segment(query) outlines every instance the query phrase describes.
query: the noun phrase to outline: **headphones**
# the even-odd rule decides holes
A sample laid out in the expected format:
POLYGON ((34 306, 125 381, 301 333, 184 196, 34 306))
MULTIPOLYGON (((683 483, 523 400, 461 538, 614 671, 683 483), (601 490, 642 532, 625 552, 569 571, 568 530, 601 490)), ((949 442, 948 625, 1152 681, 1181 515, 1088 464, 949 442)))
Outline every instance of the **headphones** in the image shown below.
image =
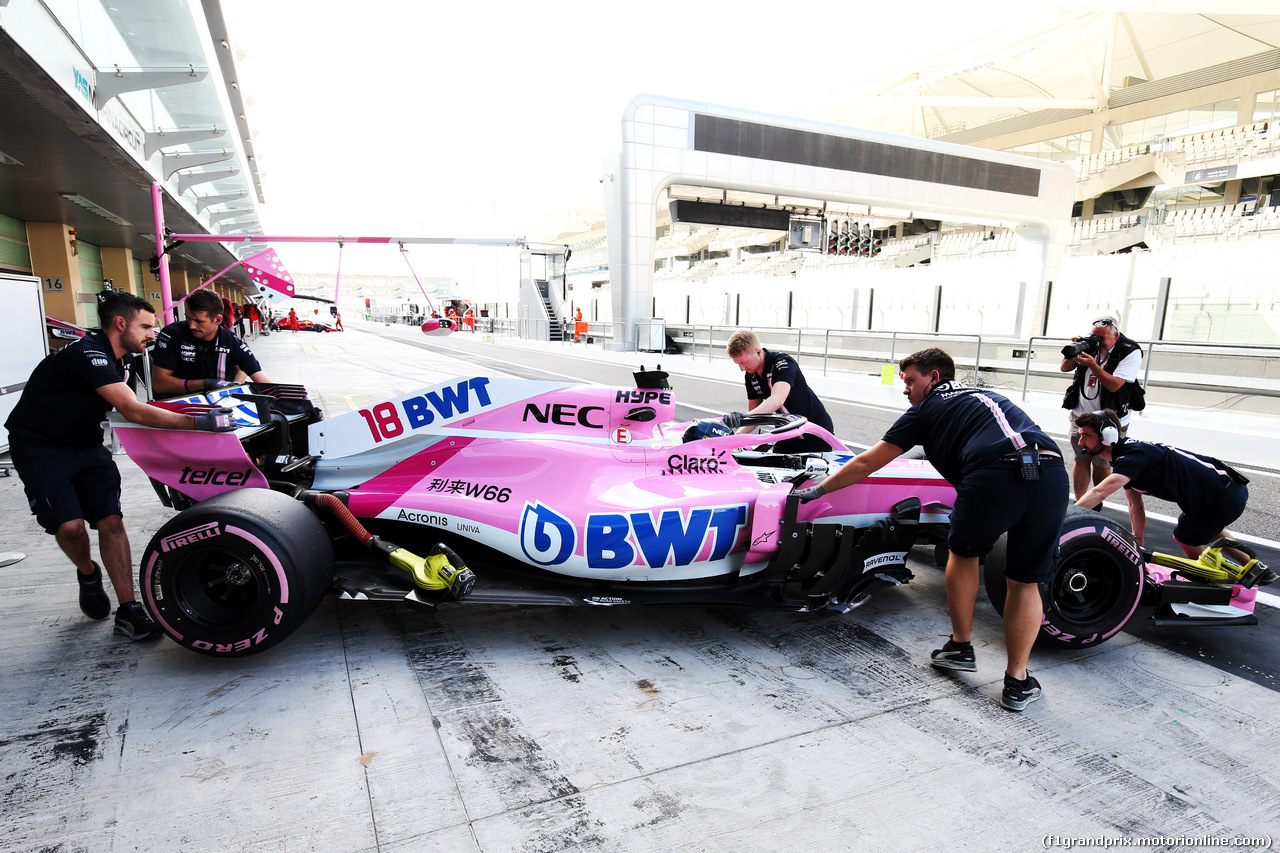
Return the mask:
POLYGON ((1118 443, 1120 439, 1120 433, 1118 427, 1108 418, 1107 424, 1103 427, 1099 433, 1100 440, 1103 446, 1111 447, 1118 443))

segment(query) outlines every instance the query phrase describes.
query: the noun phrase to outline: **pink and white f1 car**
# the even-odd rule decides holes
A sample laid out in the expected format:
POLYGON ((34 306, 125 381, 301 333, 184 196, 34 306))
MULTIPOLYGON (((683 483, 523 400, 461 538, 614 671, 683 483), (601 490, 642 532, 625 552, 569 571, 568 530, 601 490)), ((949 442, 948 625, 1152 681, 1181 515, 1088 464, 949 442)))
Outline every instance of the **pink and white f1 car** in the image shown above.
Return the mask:
MULTIPOLYGON (((349 599, 573 605, 729 605, 800 610, 851 610, 882 588, 908 583, 907 553, 916 542, 945 543, 954 490, 925 460, 900 459, 860 484, 802 505, 790 492, 843 463, 851 454, 835 436, 799 417, 748 416, 765 434, 715 434, 674 420, 675 402, 662 373, 637 373, 637 388, 619 388, 466 376, 325 420, 299 386, 257 385, 224 389, 190 403, 232 405, 239 426, 233 433, 159 431, 116 420, 113 428, 131 457, 148 474, 164 504, 182 510, 158 530, 140 557, 140 586, 145 604, 168 636, 189 649, 214 656, 246 655, 270 648, 295 630, 330 591, 349 599), (774 442, 807 434, 819 436, 834 449, 826 453, 785 454, 772 451, 774 442)), ((1140 589, 1121 579, 1126 551, 1106 547, 1116 528, 1105 519, 1075 543, 1103 543, 1083 552, 1089 572, 1075 571, 1065 612, 1047 598, 1046 634, 1073 645, 1103 641, 1130 617, 1140 589)))

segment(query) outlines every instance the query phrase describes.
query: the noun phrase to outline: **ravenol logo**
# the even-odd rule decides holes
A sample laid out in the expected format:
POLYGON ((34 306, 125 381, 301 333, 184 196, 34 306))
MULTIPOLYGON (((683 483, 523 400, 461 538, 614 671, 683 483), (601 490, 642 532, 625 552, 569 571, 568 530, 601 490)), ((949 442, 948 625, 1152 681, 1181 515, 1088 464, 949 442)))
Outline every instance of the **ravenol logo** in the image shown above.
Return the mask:
MULTIPOLYGON (((594 513, 587 516, 584 534, 584 555, 589 568, 618 569, 635 564, 640 560, 652 569, 671 565, 684 566, 693 563, 709 537, 713 540, 709 561, 722 560, 733 547, 747 518, 747 505, 739 505, 684 510, 642 511, 630 513, 594 513)), ((541 566, 562 565, 573 553, 577 544, 577 531, 570 520, 543 504, 526 504, 521 520, 520 539, 523 552, 530 561, 541 566)))

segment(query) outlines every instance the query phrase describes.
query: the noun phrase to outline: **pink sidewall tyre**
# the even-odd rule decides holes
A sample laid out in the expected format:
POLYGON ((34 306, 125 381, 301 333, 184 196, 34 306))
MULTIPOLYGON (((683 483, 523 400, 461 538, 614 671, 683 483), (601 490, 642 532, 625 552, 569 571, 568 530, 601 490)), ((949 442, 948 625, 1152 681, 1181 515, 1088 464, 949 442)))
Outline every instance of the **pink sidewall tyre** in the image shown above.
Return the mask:
POLYGON ((190 650, 216 657, 237 657, 264 651, 285 639, 311 615, 332 584, 334 558, 331 534, 309 508, 282 493, 261 489, 246 489, 218 495, 179 513, 157 532, 142 554, 139 585, 142 601, 168 636, 190 650))
MULTIPOLYGON (((1040 636, 1046 643, 1082 648, 1099 645, 1122 629, 1134 613, 1142 596, 1145 567, 1135 540, 1127 530, 1100 513, 1070 506, 1059 537, 1059 553, 1053 581, 1039 584, 1045 612, 1040 636)), ((984 583, 987 594, 997 612, 1002 614, 1007 591, 1005 575, 1005 537, 1001 538, 984 563, 984 583)))

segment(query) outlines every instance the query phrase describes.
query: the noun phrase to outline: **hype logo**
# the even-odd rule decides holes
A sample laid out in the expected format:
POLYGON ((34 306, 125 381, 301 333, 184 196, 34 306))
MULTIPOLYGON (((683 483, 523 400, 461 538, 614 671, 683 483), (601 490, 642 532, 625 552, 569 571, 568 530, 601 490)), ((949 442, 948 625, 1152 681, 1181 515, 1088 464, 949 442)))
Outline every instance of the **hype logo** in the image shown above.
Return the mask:
POLYGON ((553 510, 540 504, 526 504, 520 523, 520 541, 523 552, 530 561, 539 566, 557 565, 564 562, 572 553, 576 543, 576 535, 572 524, 553 510))

